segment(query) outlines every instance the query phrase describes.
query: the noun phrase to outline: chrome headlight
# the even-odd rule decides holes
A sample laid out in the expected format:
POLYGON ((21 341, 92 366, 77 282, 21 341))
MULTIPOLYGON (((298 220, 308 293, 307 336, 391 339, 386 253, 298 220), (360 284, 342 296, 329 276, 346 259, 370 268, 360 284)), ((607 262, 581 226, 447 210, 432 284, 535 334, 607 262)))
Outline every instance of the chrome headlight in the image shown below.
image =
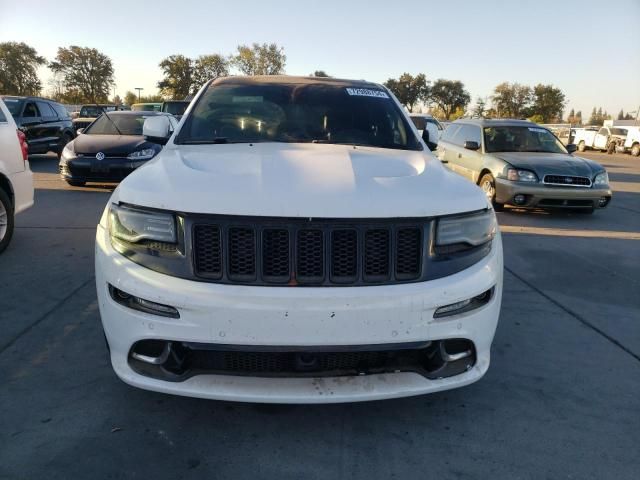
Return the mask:
POLYGON ((609 184, 608 172, 604 171, 595 176, 594 180, 593 185, 605 186, 609 184))
POLYGON ((436 229, 435 252, 438 254, 445 254, 472 249, 488 243, 495 237, 497 230, 497 224, 495 214, 492 210, 487 210, 478 213, 442 218, 438 220, 436 229))
POLYGON ((75 153, 74 142, 72 141, 68 143, 67 143, 64 148, 60 156, 66 160, 67 160, 75 158, 76 154, 75 153))
POLYGON ((152 148, 147 148, 137 151, 130 153, 127 157, 128 159, 136 161, 143 160, 148 160, 152 158, 157 154, 157 150, 152 148))
POLYGON ((111 238, 120 240, 129 243, 137 243, 143 241, 152 241, 173 244, 177 243, 176 227, 176 223, 174 215, 168 213, 164 213, 112 204, 110 208, 109 217, 109 229, 111 238))
POLYGON ((507 179, 512 181, 531 182, 537 182, 538 178, 534 172, 528 170, 509 168, 507 171, 507 179))

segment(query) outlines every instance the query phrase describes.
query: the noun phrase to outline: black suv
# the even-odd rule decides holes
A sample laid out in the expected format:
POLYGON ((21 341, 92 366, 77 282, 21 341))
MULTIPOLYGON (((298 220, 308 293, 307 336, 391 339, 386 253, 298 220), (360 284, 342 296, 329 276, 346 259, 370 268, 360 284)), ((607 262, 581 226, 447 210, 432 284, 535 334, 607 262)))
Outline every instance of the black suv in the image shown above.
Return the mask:
POLYGON ((75 137, 71 119, 65 107, 58 103, 51 100, 38 97, 8 96, 1 96, 12 115, 19 129, 25 133, 30 154, 43 153, 54 151, 60 156, 66 144, 75 137))

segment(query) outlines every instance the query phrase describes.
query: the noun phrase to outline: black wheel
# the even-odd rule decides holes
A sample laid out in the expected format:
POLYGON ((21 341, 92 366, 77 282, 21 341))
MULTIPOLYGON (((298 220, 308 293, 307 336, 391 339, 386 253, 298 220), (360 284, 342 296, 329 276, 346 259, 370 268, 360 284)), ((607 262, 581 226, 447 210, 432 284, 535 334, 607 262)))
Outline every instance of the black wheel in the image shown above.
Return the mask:
POLYGON ((82 181, 65 180, 70 186, 77 187, 81 187, 85 185, 87 183, 82 181))
POLYGON ((73 140, 72 136, 69 134, 64 134, 58 150, 57 155, 58 159, 60 159, 62 154, 62 152, 67 144, 73 140))
POLYGON ((7 193, 2 189, 0 189, 0 253, 2 253, 7 247, 12 237, 14 228, 14 208, 7 193))
POLYGON ((616 145, 615 142, 610 142, 607 148, 607 154, 611 154, 610 155, 614 153, 616 145))
POLYGON ((631 155, 636 157, 640 156, 640 144, 638 143, 637 143, 633 145, 631 149, 631 155))
POLYGON ((586 150, 586 146, 584 141, 580 141, 578 145, 578 151, 583 152, 586 150))
POLYGON ((504 208, 504 204, 497 203, 495 199, 496 197, 496 193, 495 180, 491 174, 487 173, 488 174, 483 175, 478 184, 492 204, 495 211, 502 211, 504 208))

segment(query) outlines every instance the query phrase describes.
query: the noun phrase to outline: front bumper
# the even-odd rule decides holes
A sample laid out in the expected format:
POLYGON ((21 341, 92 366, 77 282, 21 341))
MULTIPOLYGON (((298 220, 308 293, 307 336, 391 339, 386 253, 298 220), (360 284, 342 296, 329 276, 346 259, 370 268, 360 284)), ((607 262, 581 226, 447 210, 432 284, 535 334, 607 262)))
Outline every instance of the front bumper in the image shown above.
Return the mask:
POLYGON ((149 270, 128 260, 113 249, 106 229, 98 225, 96 240, 96 282, 102 322, 110 348, 111 361, 116 374, 128 384, 153 391, 220 400, 277 403, 314 403, 363 401, 416 395, 464 386, 480 379, 488 369, 491 343, 497 326, 502 294, 502 249, 500 237, 496 237, 491 253, 479 263, 455 275, 427 282, 385 286, 320 288, 243 286, 214 284, 175 278, 149 270), (312 351, 327 346, 385 345, 459 338, 472 340, 477 360, 469 371, 447 378, 431 379, 414 372, 405 372, 333 377, 277 378, 212 374, 194 375, 182 381, 173 382, 142 375, 132 368, 130 356, 132 345, 141 340, 152 339, 210 344, 267 347, 274 346, 309 347, 312 351), (108 284, 141 298, 177 308, 181 316, 177 319, 157 316, 130 309, 114 301, 108 291, 108 284), (478 309, 449 317, 433 319, 435 309, 479 294, 493 287, 495 292, 489 303, 478 309))
POLYGON ((140 166, 147 162, 145 161, 138 161, 134 162, 126 158, 113 157, 109 157, 99 161, 95 158, 89 157, 82 158, 81 157, 73 159, 61 159, 59 166, 59 171, 62 179, 66 180, 82 182, 99 182, 116 183, 121 181, 140 166))
POLYGON ((515 205, 519 207, 532 208, 538 207, 543 208, 605 208, 609 203, 612 196, 611 188, 583 187, 567 187, 547 185, 536 183, 516 182, 498 178, 494 181, 496 185, 496 203, 515 205), (523 195, 525 198, 523 203, 516 203, 513 198, 517 195, 523 195), (602 198, 606 199, 603 206, 600 202, 602 198))

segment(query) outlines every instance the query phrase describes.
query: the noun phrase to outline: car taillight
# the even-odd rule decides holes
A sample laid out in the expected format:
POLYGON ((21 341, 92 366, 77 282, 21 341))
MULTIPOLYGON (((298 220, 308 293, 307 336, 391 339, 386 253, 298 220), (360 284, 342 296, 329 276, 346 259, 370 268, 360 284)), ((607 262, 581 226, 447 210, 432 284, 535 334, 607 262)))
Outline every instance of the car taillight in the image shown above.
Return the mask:
POLYGON ((25 135, 22 131, 18 130, 17 129, 17 133, 22 153, 24 163, 28 160, 28 146, 25 135))

